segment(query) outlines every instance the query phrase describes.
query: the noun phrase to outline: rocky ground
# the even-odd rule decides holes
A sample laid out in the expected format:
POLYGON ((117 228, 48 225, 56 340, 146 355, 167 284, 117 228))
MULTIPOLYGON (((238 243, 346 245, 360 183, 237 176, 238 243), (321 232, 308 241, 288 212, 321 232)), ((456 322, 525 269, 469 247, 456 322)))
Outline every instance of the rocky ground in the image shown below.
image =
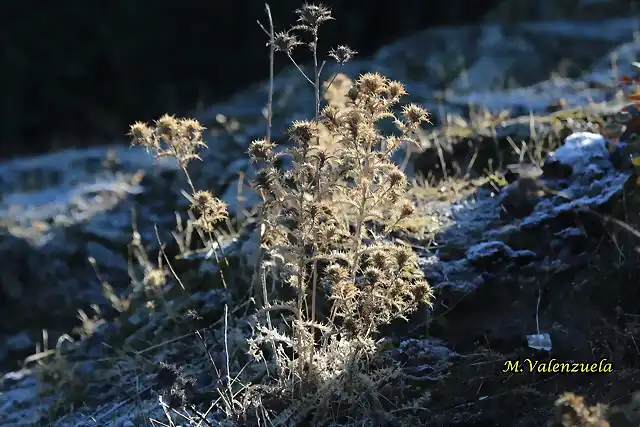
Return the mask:
MULTIPOLYGON (((412 188, 425 223, 422 238, 404 237, 419 252, 422 268, 437 296, 433 310, 419 313, 407 324, 391 325, 383 357, 402 363, 415 395, 427 396, 420 416, 425 425, 458 426, 543 426, 554 414, 553 402, 564 391, 577 392, 593 402, 612 403, 611 426, 640 426, 632 395, 640 379, 638 237, 610 218, 637 225, 639 201, 634 172, 600 132, 616 101, 613 75, 628 71, 640 48, 633 40, 633 20, 605 20, 596 24, 562 22, 431 30, 386 47, 371 58, 355 61, 341 70, 352 77, 363 71, 377 71, 405 83, 413 101, 426 105, 435 115, 436 127, 424 134, 421 152, 406 153, 408 174, 428 176, 412 188), (612 364, 611 372, 589 373, 529 372, 526 360, 612 364), (565 56, 565 63, 587 71, 579 79, 554 75, 565 56), (525 372, 503 372, 507 361, 521 361, 525 372), (507 170, 506 165, 545 162, 541 168, 507 170), (549 334, 550 344, 530 342, 531 334, 549 334), (473 53, 468 51, 469 40, 479 40, 473 53), (495 119, 501 111, 513 119, 495 119)), ((134 426, 165 417, 157 399, 159 361, 179 364, 198 379, 193 401, 205 411, 219 384, 191 331, 201 329, 215 350, 222 340, 225 303, 230 305, 231 342, 239 343, 248 337, 243 300, 255 246, 255 232, 243 220, 243 212, 256 202, 244 184, 253 172, 245 157, 247 141, 264 136, 263 108, 267 86, 262 83, 203 113, 200 119, 212 131, 203 160, 192 173, 196 187, 212 189, 229 203, 237 220, 229 223, 222 250, 231 263, 228 289, 222 288, 214 259, 195 253, 177 258, 185 234, 175 224, 184 222, 188 203, 179 191, 186 186, 182 173, 171 161, 157 162, 144 152, 119 146, 60 152, 53 155, 5 163, 0 166, 0 249, 3 266, 0 277, 0 368, 5 375, 0 383, 0 413, 5 425, 134 426), (166 244, 166 251, 190 292, 169 280, 153 308, 142 290, 145 269, 157 264, 159 241, 166 244), (132 294, 129 306, 116 311, 120 294, 132 294), (195 308, 201 319, 189 319, 184 313, 195 308)), ((276 78, 275 136, 281 137, 286 122, 308 116, 310 103, 300 76, 287 70, 276 78)))

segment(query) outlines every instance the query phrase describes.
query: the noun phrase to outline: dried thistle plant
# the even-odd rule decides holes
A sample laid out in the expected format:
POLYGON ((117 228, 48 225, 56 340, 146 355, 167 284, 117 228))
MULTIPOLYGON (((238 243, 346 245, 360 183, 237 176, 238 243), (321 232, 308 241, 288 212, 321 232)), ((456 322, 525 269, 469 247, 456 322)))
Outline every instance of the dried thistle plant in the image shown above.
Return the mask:
POLYGON ((555 425, 560 425, 564 427, 582 426, 587 427, 609 427, 610 423, 606 420, 605 413, 607 409, 605 405, 599 404, 592 406, 587 405, 584 397, 570 392, 566 392, 559 397, 555 403, 557 410, 555 425))
MULTIPOLYGON (((392 382, 401 382, 401 372, 393 367, 371 370, 368 358, 376 349, 375 338, 380 326, 397 318, 405 318, 421 304, 431 304, 432 292, 419 267, 417 256, 408 248, 395 244, 390 237, 410 224, 415 208, 407 194, 407 178, 401 169, 391 161, 391 155, 403 144, 415 142, 414 135, 430 118, 425 108, 412 104, 397 108, 406 92, 402 84, 375 73, 364 73, 354 82, 337 73, 322 85, 325 64, 318 50, 319 28, 333 18, 329 9, 321 5, 306 4, 297 10, 298 23, 287 31, 274 32, 268 5, 269 30, 262 27, 269 38, 270 56, 270 91, 266 116, 267 126, 266 138, 251 142, 248 151, 250 161, 258 164, 259 169, 253 183, 263 200, 260 209, 261 250, 268 256, 259 269, 268 270, 292 292, 268 294, 265 277, 261 278, 263 297, 258 314, 267 313, 267 325, 252 324, 253 335, 248 341, 250 353, 268 374, 275 363, 276 386, 246 386, 244 399, 263 403, 271 394, 277 399, 301 397, 279 416, 281 424, 301 419, 314 411, 314 425, 323 424, 321 417, 337 402, 350 403, 343 408, 351 414, 359 404, 364 412, 377 419, 382 400, 401 405, 397 398, 380 392, 392 382), (279 148, 271 139, 271 120, 273 116, 273 54, 282 52, 302 74, 314 91, 314 114, 312 119, 292 122, 286 132, 292 144, 279 148), (312 73, 307 74, 293 57, 294 51, 303 46, 313 54, 312 73), (378 125, 381 120, 391 121, 398 131, 391 135, 381 133, 378 125), (294 313, 274 326, 269 313, 276 310, 294 313), (290 160, 291 168, 283 171, 279 166, 282 158, 290 160), (272 351, 269 358, 262 350, 270 345, 272 351), (321 109, 323 97, 330 101, 321 109)), ((226 205, 207 191, 196 190, 186 168, 190 161, 200 159, 196 150, 206 146, 202 139, 204 129, 197 121, 164 115, 151 126, 140 122, 131 125, 132 142, 154 152, 157 157, 175 156, 186 177, 192 193, 184 195, 190 200, 194 224, 204 241, 215 237, 215 226, 228 216, 226 205)), ((342 66, 357 53, 342 45, 328 51, 327 56, 342 66)), ((144 281, 145 287, 162 287, 165 278, 159 262, 157 270, 149 270, 144 281)))
MULTIPOLYGON (((191 190, 191 194, 183 193, 190 203, 191 224, 195 227, 204 243, 212 248, 215 243, 222 252, 216 232, 217 225, 228 218, 227 205, 208 191, 196 189, 187 170, 188 163, 193 160, 202 160, 197 153, 198 148, 208 147, 202 138, 205 128, 196 120, 164 115, 151 126, 138 121, 129 128, 132 144, 141 146, 154 153, 157 158, 174 157, 183 171, 191 190)), ((167 282, 167 272, 163 266, 163 260, 183 291, 187 291, 176 274, 162 246, 159 253, 157 267, 150 262, 142 245, 140 235, 135 229, 132 244, 138 263, 145 269, 141 285, 148 297, 162 297, 162 289, 167 282)), ((198 423, 213 425, 189 403, 189 391, 192 383, 179 375, 172 385, 167 395, 168 403, 162 403, 166 415, 171 421, 170 412, 176 410, 175 406, 188 407, 196 414, 198 423)), ((219 388, 218 393, 223 404, 223 409, 229 418, 243 411, 236 408, 229 380, 225 391, 219 388)), ((195 330, 194 334, 202 346, 216 372, 220 372, 209 350, 204 337, 199 330, 195 330)), ((227 344, 227 307, 225 304, 225 342, 224 351, 227 359, 226 377, 230 379, 229 352, 227 344)), ((177 314, 164 305, 168 317, 175 320, 177 314)), ((218 270, 223 284, 227 289, 227 284, 223 270, 218 270)), ((187 314, 192 318, 198 318, 198 313, 194 310, 189 310, 187 314)), ((146 306, 152 310, 155 306, 155 300, 151 299, 146 306)), ((228 260, 223 251, 222 255, 228 267, 228 260)))
POLYGON ((157 157, 164 157, 171 156, 176 158, 182 168, 186 168, 188 162, 194 159, 200 159, 196 152, 198 148, 207 146, 202 140, 203 128, 198 121, 186 118, 178 119, 170 115, 166 114, 154 122, 156 126, 150 127, 146 124, 141 122, 137 122, 130 127, 130 135, 134 144, 138 144, 155 153, 157 157))
MULTIPOLYGON (((263 198, 262 214, 264 229, 263 246, 272 260, 280 260, 280 276, 295 292, 295 298, 286 304, 294 312, 292 341, 297 377, 302 380, 317 371, 314 367, 317 352, 330 344, 335 333, 365 341, 373 336, 381 325, 397 318, 405 317, 422 303, 429 304, 433 294, 417 265, 416 255, 406 248, 397 246, 387 239, 391 233, 403 228, 416 210, 407 196, 407 180, 401 169, 391 161, 391 155, 402 144, 414 141, 414 132, 430 120, 428 111, 416 105, 405 105, 397 115, 393 110, 406 92, 402 84, 375 73, 362 74, 343 94, 344 104, 332 103, 320 110, 320 96, 330 92, 335 99, 334 76, 322 89, 320 82, 323 63, 319 65, 317 47, 319 25, 333 18, 329 10, 322 6, 306 5, 297 11, 299 24, 288 31, 275 34, 275 51, 283 52, 313 86, 315 93, 315 116, 312 120, 292 122, 287 132, 292 145, 277 152, 273 143, 268 140, 253 141, 249 149, 250 160, 262 165, 253 184, 263 198), (293 49, 302 44, 295 31, 312 35, 307 45, 314 57, 314 75, 310 78, 293 59, 293 49), (383 119, 390 119, 398 130, 397 135, 383 135, 376 124, 383 119), (293 165, 290 170, 282 172, 276 166, 276 161, 287 156, 293 165), (322 140, 325 136, 332 139, 332 150, 327 149, 322 140)), ((342 65, 356 53, 343 45, 328 54, 342 65)))
MULTIPOLYGON (((216 225, 228 217, 228 213, 226 204, 206 190, 196 190, 187 169, 189 162, 193 160, 202 160, 197 153, 198 148, 206 148, 207 144, 202 139, 205 128, 195 119, 179 118, 166 114, 154 122, 153 127, 141 122, 137 122, 130 126, 129 134, 133 145, 138 145, 155 154, 157 158, 172 157, 177 160, 186 177, 192 192, 191 195, 186 195, 191 203, 192 210, 200 215, 195 222, 197 229, 212 236, 216 225)), ((203 234, 203 241, 208 241, 203 234)))

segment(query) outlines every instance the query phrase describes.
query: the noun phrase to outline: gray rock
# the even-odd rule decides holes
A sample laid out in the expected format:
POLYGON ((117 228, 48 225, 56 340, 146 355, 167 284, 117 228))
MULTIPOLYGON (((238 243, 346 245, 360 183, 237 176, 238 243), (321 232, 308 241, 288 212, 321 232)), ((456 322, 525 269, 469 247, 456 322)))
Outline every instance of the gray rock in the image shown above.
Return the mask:
POLYGON ((35 344, 29 335, 29 334, 23 331, 17 334, 8 337, 5 341, 9 351, 23 352, 27 350, 35 349, 35 344))
POLYGON ((87 242, 87 255, 95 259, 98 266, 111 270, 118 270, 126 272, 128 267, 127 260, 120 254, 115 252, 96 242, 87 242))

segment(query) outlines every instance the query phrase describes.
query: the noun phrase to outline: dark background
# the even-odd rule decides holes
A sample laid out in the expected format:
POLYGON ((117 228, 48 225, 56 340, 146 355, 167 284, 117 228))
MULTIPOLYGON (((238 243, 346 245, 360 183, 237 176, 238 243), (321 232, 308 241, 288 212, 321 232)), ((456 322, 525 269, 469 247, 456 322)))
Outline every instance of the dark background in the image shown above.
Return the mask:
MULTIPOLYGON (((255 22, 259 19, 266 24, 263 0, 0 0, 0 159, 34 154, 71 146, 84 146, 111 140, 122 140, 130 124, 137 120, 151 120, 166 112, 186 115, 198 107, 220 101, 252 82, 264 79, 268 74, 266 37, 255 22)), ((346 43, 364 56, 372 54, 384 44, 421 29, 439 25, 473 23, 481 21, 500 4, 514 10, 519 19, 540 15, 547 4, 574 3, 580 0, 501 0, 335 0, 323 2, 332 8, 336 20, 326 24, 321 39, 323 49, 346 43)), ((303 0, 271 0, 276 29, 286 29, 295 19, 294 10, 302 5, 303 0)), ((276 66, 288 64, 281 57, 276 66)))
MULTIPOLYGON (((0 158, 28 155, 68 146, 82 146, 110 139, 123 139, 129 124, 136 120, 151 120, 166 112, 187 114, 200 104, 207 105, 221 100, 254 81, 264 79, 268 74, 266 39, 255 20, 267 23, 262 0, 0 0, 0 158)), ((372 54, 383 44, 419 29, 439 24, 475 22, 497 1, 431 0, 398 0, 394 1, 336 0, 323 2, 332 8, 336 20, 327 24, 321 37, 325 49, 336 44, 348 44, 362 55, 372 54)), ((294 10, 302 4, 303 0, 271 0, 271 7, 277 29, 284 29, 295 20, 294 10)))

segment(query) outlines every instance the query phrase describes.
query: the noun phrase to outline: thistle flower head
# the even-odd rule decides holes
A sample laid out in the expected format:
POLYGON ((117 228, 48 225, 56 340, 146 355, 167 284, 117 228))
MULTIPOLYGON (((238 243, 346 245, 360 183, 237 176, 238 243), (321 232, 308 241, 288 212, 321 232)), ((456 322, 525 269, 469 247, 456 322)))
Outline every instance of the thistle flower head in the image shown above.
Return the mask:
POLYGON ((358 87, 360 92, 364 94, 369 96, 373 96, 378 95, 386 89, 388 81, 388 79, 378 73, 365 73, 358 79, 356 83, 358 87))
POLYGON ((191 160, 200 158, 196 152, 199 147, 207 147, 202 139, 204 128, 197 120, 191 119, 178 119, 171 115, 165 114, 154 122, 155 126, 151 127, 146 124, 141 122, 137 122, 130 126, 130 130, 129 134, 132 140, 132 144, 140 145, 151 151, 155 152, 156 157, 173 157, 177 159, 181 167, 185 168, 188 162, 191 160))
POLYGON ((403 84, 397 81, 391 81, 387 84, 385 92, 391 102, 396 102, 402 97, 407 94, 407 93, 403 84))
POLYGON ((192 196, 192 209, 201 215, 195 223, 197 227, 205 231, 212 231, 217 223, 227 218, 228 216, 227 206, 224 202, 217 198, 207 191, 197 191, 192 196))
POLYGON ((202 139, 204 128, 197 120, 185 118, 180 120, 180 130, 184 137, 191 141, 198 141, 202 139))
POLYGON ((340 116, 342 115, 341 110, 338 106, 332 105, 328 105, 321 111, 321 119, 323 123, 329 128, 329 131, 334 132, 340 127, 342 121, 340 116))
POLYGON ((384 270, 388 267, 388 263, 389 255, 384 251, 382 251, 378 250, 380 251, 376 251, 370 256, 370 260, 372 264, 376 269, 380 270, 384 270))
POLYGON ((284 31, 275 33, 273 43, 274 50, 278 52, 283 52, 288 55, 291 55, 295 47, 302 44, 294 34, 292 34, 288 31, 284 31))
POLYGON ((402 268, 406 266, 412 258, 413 257, 413 253, 406 247, 399 247, 398 249, 394 254, 395 260, 399 268, 402 268))
POLYGON ((155 121, 156 127, 156 132, 158 136, 167 140, 172 140, 178 133, 178 129, 179 125, 178 122, 174 116, 166 114, 161 117, 155 121))
POLYGON ((307 145, 311 143, 311 141, 319 136, 319 130, 317 125, 318 124, 310 121, 294 121, 291 125, 288 130, 288 134, 291 139, 303 145, 307 145))
POLYGON ((144 281, 145 286, 154 289, 162 288, 166 283, 166 273, 163 269, 155 268, 150 270, 145 274, 144 281))
POLYGON ((336 48, 330 50, 329 55, 332 58, 337 62, 342 65, 351 60, 357 53, 357 52, 344 45, 340 45, 336 48))
POLYGON ((390 187, 403 186, 406 184, 406 175, 396 166, 394 165, 388 173, 388 178, 390 187))
POLYGON ((405 124, 411 129, 415 129, 421 125, 424 122, 430 123, 429 114, 427 110, 415 104, 410 104, 403 107, 402 111, 402 115, 405 120, 405 124))
POLYGON ((409 201, 404 201, 401 206, 400 209, 400 217, 402 218, 406 218, 412 216, 415 212, 415 206, 409 201))
POLYGON ((355 103, 359 96, 360 92, 359 88, 357 84, 354 84, 347 92, 346 96, 351 102, 355 103))
POLYGON ((334 282, 339 282, 339 281, 347 279, 349 275, 347 270, 342 266, 338 264, 331 264, 325 268, 325 276, 334 282))
POLYGON ((382 271, 379 269, 375 267, 368 267, 364 272, 364 277, 367 281, 368 283, 373 284, 374 284, 381 281, 384 275, 382 271))
POLYGON ((264 169, 257 172, 256 176, 253 182, 256 189, 271 192, 273 188, 273 186, 277 180, 277 176, 278 172, 272 168, 264 169))
POLYGON ((250 157, 250 161, 255 162, 261 161, 268 160, 272 158, 274 154, 273 149, 275 148, 275 144, 265 139, 260 139, 252 142, 249 147, 248 153, 250 157))
POLYGON ((151 148, 154 144, 153 137, 153 132, 151 128, 145 123, 139 121, 130 126, 130 132, 127 134, 130 135, 132 140, 132 144, 137 145, 143 146, 147 148, 151 148))
POLYGON ((315 4, 304 4, 301 8, 297 9, 296 13, 298 17, 299 28, 311 31, 317 30, 320 25, 327 21, 335 19, 331 15, 331 10, 322 4, 313 5, 315 4))

